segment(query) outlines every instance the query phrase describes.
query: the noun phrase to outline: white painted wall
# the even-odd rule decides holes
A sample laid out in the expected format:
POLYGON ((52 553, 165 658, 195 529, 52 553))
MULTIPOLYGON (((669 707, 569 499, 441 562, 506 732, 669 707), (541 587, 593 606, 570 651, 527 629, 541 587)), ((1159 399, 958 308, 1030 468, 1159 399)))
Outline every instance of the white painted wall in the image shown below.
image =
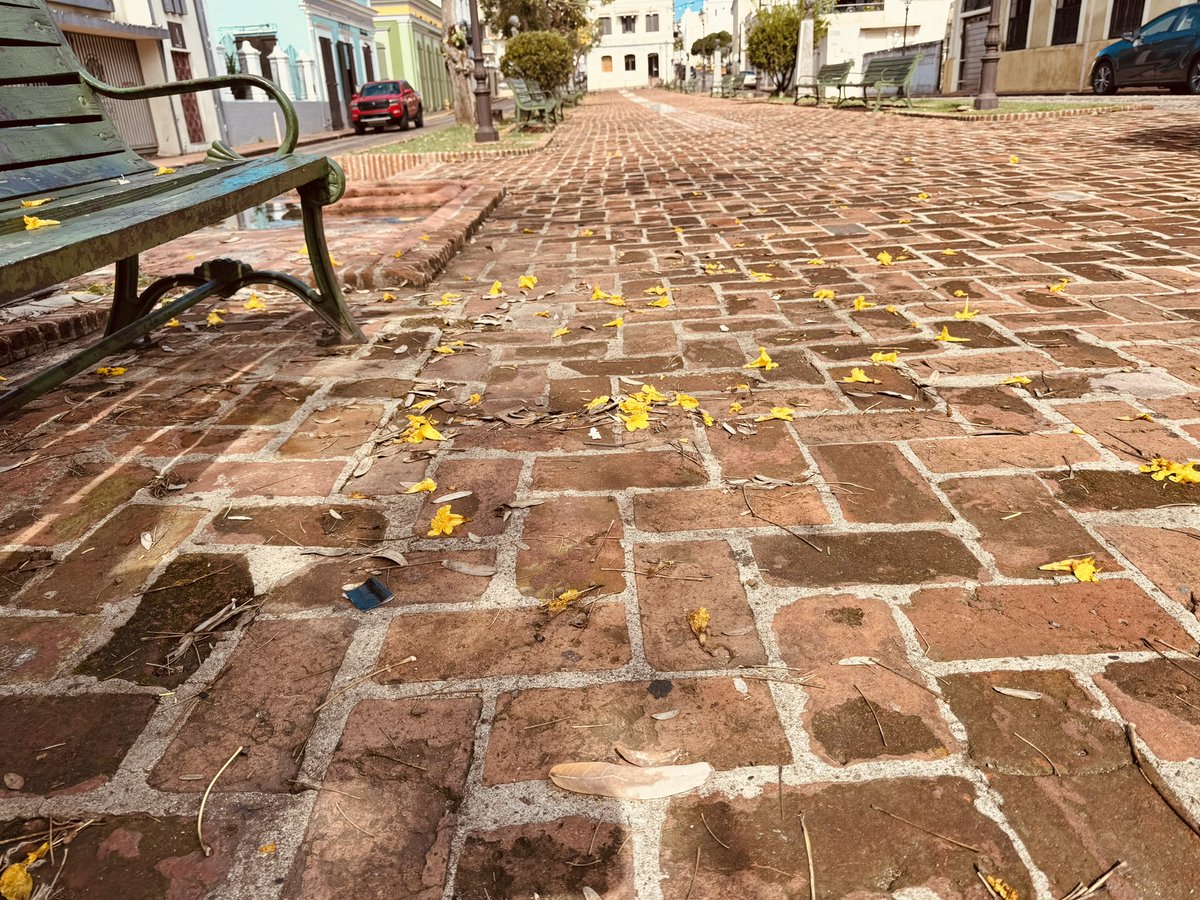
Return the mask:
POLYGON ((884 50, 899 48, 906 43, 910 45, 943 40, 946 36, 947 25, 951 12, 952 0, 911 0, 908 10, 907 40, 905 37, 905 5, 903 0, 883 0, 882 9, 860 10, 844 8, 831 14, 829 31, 819 50, 819 57, 822 63, 855 62, 855 72, 862 72, 864 54, 884 50))
POLYGON ((608 17, 612 23, 611 34, 603 35, 598 44, 589 51, 586 62, 589 90, 645 87, 651 83, 649 71, 649 56, 658 54, 658 80, 667 81, 673 77, 674 39, 673 3, 669 0, 614 0, 604 5, 593 3, 590 15, 595 18, 608 17), (620 16, 635 16, 634 33, 622 33, 620 16), (646 18, 648 14, 658 14, 658 30, 653 32, 646 31, 646 18), (633 56, 634 68, 630 72, 625 69, 626 56, 633 56), (604 57, 611 57, 612 71, 604 71, 604 57))

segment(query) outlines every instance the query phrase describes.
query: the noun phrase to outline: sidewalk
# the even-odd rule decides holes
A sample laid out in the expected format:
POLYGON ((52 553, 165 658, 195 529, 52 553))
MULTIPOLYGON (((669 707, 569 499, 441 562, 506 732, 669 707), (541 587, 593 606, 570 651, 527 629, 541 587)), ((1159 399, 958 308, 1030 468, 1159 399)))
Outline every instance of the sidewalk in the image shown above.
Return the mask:
MULTIPOLYGON (((739 103, 650 91, 590 95, 538 155, 430 167, 420 180, 498 181, 508 193, 465 249, 419 292, 382 284, 349 294, 369 343, 326 347, 301 303, 265 290, 195 308, 156 347, 111 359, 123 374, 85 374, 0 428, 0 722, 0 837, 20 860, 54 837, 73 839, 32 873, 76 897, 242 898, 379 898, 685 900, 817 898, 1063 898, 1109 877, 1090 897, 1193 899, 1200 859, 1199 477, 1189 462, 1200 458, 1200 197, 1178 178, 1192 157, 1198 114, 1153 110, 974 127, 850 111, 739 103), (392 597, 364 612, 343 594, 375 577, 392 597), (630 798, 629 784, 661 776, 682 787, 669 797, 630 798), (648 775, 629 761, 688 766, 648 775)), ((344 218, 333 249, 343 273, 385 253, 377 223, 344 218)), ((296 230, 279 230, 273 252, 298 257, 296 230)), ((187 248, 201 258, 242 249, 219 241, 187 248)))

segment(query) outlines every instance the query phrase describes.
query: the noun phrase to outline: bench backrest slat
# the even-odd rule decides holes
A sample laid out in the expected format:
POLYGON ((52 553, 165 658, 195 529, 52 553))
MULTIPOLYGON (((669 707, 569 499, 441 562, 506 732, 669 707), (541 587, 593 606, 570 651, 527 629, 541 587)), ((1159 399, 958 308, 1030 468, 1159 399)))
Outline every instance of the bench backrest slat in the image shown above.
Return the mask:
POLYGON ((49 12, 44 0, 0 0, 0 201, 108 179, 113 179, 154 168, 126 145, 99 98, 81 76, 82 68, 49 12))
POLYGON ((851 71, 853 66, 853 62, 845 62, 836 64, 826 64, 822 66, 818 72, 817 79, 818 83, 831 83, 836 84, 845 80, 851 71))
POLYGON ((863 76, 863 81, 869 82, 876 79, 881 80, 895 80, 904 78, 917 61, 917 57, 896 57, 898 58, 878 59, 869 62, 863 76))

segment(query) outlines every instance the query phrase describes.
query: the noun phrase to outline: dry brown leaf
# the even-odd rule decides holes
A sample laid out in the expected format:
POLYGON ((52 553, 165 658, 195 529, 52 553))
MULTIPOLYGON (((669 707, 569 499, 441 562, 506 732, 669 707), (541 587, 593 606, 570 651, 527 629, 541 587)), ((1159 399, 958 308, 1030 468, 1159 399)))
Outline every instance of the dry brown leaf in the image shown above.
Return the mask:
POLYGON ((489 577, 496 574, 497 569, 493 566, 473 564, 456 560, 442 560, 441 565, 447 569, 465 575, 481 577, 489 577))
POLYGON ((625 799, 656 799, 688 792, 704 784, 715 770, 706 762, 687 765, 638 768, 599 762, 582 762, 556 765, 550 771, 550 780, 560 788, 577 793, 625 799))
POLYGON ((679 748, 667 751, 638 751, 619 741, 614 747, 620 757, 635 766, 642 767, 667 766, 675 762, 680 753, 679 748))
POLYGON ((1001 687, 993 687, 994 691, 1003 695, 1020 699, 1033 700, 1038 700, 1043 698, 1045 695, 1039 692, 1020 689, 1001 687))

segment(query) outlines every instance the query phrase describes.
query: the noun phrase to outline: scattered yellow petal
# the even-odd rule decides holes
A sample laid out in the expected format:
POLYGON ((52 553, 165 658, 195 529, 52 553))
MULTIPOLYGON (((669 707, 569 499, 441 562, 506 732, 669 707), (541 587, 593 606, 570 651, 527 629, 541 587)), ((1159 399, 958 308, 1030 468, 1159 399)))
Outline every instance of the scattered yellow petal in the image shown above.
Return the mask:
POLYGON ((914 162, 913 161, 913 157, 909 156, 905 156, 904 158, 903 156, 903 162, 908 163, 914 162))
POLYGON ((884 311, 891 314, 899 317, 900 313, 897 307, 893 305, 888 305, 884 307, 884 311))
POLYGON ((25 226, 25 230, 33 230, 44 227, 55 226, 62 224, 57 220, 39 218, 38 216, 25 215, 23 218, 25 226))
POLYGON ((43 842, 39 848, 26 856, 25 860, 8 865, 0 875, 0 896, 7 900, 30 900, 33 888, 33 879, 26 870, 50 850, 50 842, 43 842))
POLYGON ((668 297, 663 297, 649 302, 647 306, 658 308, 667 308, 671 306, 671 299, 668 297))
POLYGON ((477 393, 472 393, 468 399, 468 403, 473 406, 479 404, 483 399, 481 394, 477 393))
POLYGON ((260 846, 257 851, 264 856, 271 855, 277 852, 277 843, 271 842, 260 846))
POLYGON ((912 220, 911 218, 902 218, 898 220, 898 224, 911 224, 912 220))
POLYGON ((886 250, 884 251, 880 251, 876 256, 876 260, 884 267, 892 265, 894 257, 886 250))
POLYGON ((243 308, 248 311, 263 310, 267 308, 267 304, 255 293, 252 292, 250 298, 243 304, 243 308))
POLYGON ((704 423, 707 427, 711 427, 715 424, 715 420, 708 412, 701 410, 699 412, 704 423))
POLYGON ((668 293, 668 289, 661 285, 645 289, 643 293, 647 295, 666 296, 668 293))
POLYGON ((873 352, 870 358, 872 363, 878 364, 889 363, 894 363, 898 362, 898 351, 893 351, 889 352, 873 352))
POLYGON ((456 352, 453 347, 446 345, 441 345, 434 348, 434 352, 443 355, 451 355, 456 352))
POLYGON ((454 292, 444 292, 440 298, 442 301, 451 302, 462 299, 462 295, 454 292))
POLYGON ((428 242, 430 239, 430 235, 426 234, 423 234, 419 236, 419 240, 423 241, 424 242, 428 242))
POLYGON ((669 405, 672 406, 678 406, 686 410, 696 410, 699 406, 699 399, 681 392, 676 392, 674 399, 669 405))
POLYGON ((631 414, 639 412, 648 412, 651 404, 651 401, 643 396, 637 395, 631 397, 626 397, 619 402, 618 406, 621 411, 627 414, 631 414))
POLYGON ((367 494, 358 491, 354 491, 349 495, 350 499, 355 500, 362 500, 369 499, 367 494))
POLYGON ((615 318, 605 323, 604 323, 603 327, 620 327, 624 325, 623 318, 619 316, 615 318))
POLYGON ((963 308, 954 313, 954 318, 958 320, 966 320, 973 319, 978 314, 977 310, 971 310, 969 307, 969 300, 965 300, 963 308))
POLYGON ((1143 413, 1133 417, 1127 416, 1122 416, 1116 417, 1118 421, 1125 421, 1130 422, 1138 420, 1143 420, 1153 422, 1155 417, 1148 413, 1143 413))
POLYGON ((572 603, 576 601, 583 595, 581 591, 574 589, 567 589, 548 602, 548 609, 551 614, 557 614, 563 611, 572 603))
POLYGON ((501 281, 494 281, 488 292, 489 296, 497 296, 504 293, 501 281))
POLYGON ((206 322, 210 326, 217 326, 222 324, 225 322, 218 313, 218 312, 214 310, 207 314, 206 322))
POLYGON ((529 275, 521 275, 518 279, 518 285, 519 289, 533 289, 537 286, 538 282, 537 276, 529 275))
POLYGON ((864 295, 858 295, 853 302, 853 309, 856 311, 861 311, 875 307, 877 305, 872 302, 866 301, 864 295))
POLYGON ((338 267, 343 264, 330 254, 330 261, 333 266, 338 267))
POLYGON ((821 300, 834 300, 836 297, 836 292, 825 288, 814 291, 812 295, 814 299, 821 300))
POLYGON ((1015 165, 1019 163, 1020 161, 1019 157, 1015 155, 1011 155, 1009 158, 1009 163, 1015 165))
POLYGON ((765 370, 770 370, 778 367, 778 364, 773 361, 764 347, 759 347, 759 354, 757 358, 743 366, 745 368, 761 368, 765 370))
POLYGON ((124 367, 101 367, 96 370, 96 374, 103 376, 120 376, 126 373, 127 369, 124 367))
POLYGON ((840 379, 842 383, 879 384, 883 382, 868 377, 862 368, 852 368, 850 375, 844 376, 840 379))
POLYGON ((613 295, 604 301, 606 304, 618 307, 626 307, 626 300, 620 295, 613 295))
POLYGON ((963 299, 970 297, 969 293, 960 289, 956 289, 953 293, 953 297, 963 299))
MULTIPOLYGON (((394 252, 394 258, 401 258, 405 255, 405 251, 401 249, 394 252)), ((308 255, 306 249, 303 255, 308 255)))
POLYGON ((957 251, 952 249, 945 249, 940 253, 944 256, 957 256, 957 251))
POLYGON ((769 413, 755 418, 755 422, 764 422, 772 420, 793 421, 794 413, 793 409, 785 407, 772 407, 769 413))
POLYGON ((708 629, 710 622, 710 615, 706 607, 702 607, 697 610, 687 613, 687 624, 702 646, 707 642, 708 629))
POLYGON ((1048 286, 1048 290, 1053 293, 1063 292, 1070 283, 1070 279, 1065 277, 1059 279, 1057 282, 1048 286))
POLYGON ((552 337, 555 338, 559 338, 564 336, 570 333, 570 329, 566 327, 561 327, 553 332, 552 337))
POLYGON ((1031 383, 1031 379, 1025 376, 1019 375, 1014 375, 1000 382, 1001 385, 1023 386, 1031 383))
POLYGON ((436 481, 431 478, 425 478, 407 488, 403 493, 410 494, 421 493, 423 492, 430 493, 436 490, 438 486, 436 481))
POLYGON ((396 299, 395 295, 390 292, 384 292, 381 298, 381 302, 392 302, 396 299))
POLYGON ((763 283, 775 280, 775 277, 769 273, 759 272, 751 269, 749 270, 749 275, 752 280, 759 283, 763 283))
POLYGON ((550 318, 551 314, 550 310, 543 310, 535 313, 535 317, 550 318))
POLYGON ((813 266, 822 266, 826 264, 824 259, 820 257, 807 260, 806 264, 813 266))
POLYGON ((649 427, 648 413, 644 410, 631 412, 629 415, 621 414, 617 415, 625 425, 627 431, 631 432, 649 427))
POLYGON ((589 237, 593 236, 594 232, 590 229, 585 228, 579 233, 583 237, 589 237))
POLYGON ((164 327, 176 328, 181 327, 181 324, 177 318, 171 318, 168 322, 164 323, 164 327))
POLYGON ((1096 566, 1094 558, 1089 556, 1081 559, 1072 558, 1039 566, 1039 570, 1048 571, 1058 571, 1069 572, 1074 575, 1079 582, 1098 582, 1097 572, 1102 570, 1096 566))
POLYGON ((156 172, 156 176, 161 176, 173 174, 176 172, 176 169, 170 167, 164 166, 159 166, 156 172))
POLYGON ((735 388, 735 390, 742 391, 749 391, 750 389, 749 384, 744 383, 738 384, 735 388))
MULTIPOLYGON (((1002 879, 988 874, 985 878, 988 885, 994 894, 1002 900, 1021 900, 1018 891, 1002 879)), ((1011 159, 1015 160, 1016 156, 1011 159)))
POLYGON ((400 440, 407 443, 419 443, 425 440, 444 440, 444 436, 436 429, 431 421, 424 416, 407 414, 406 417, 410 426, 402 433, 400 440))
POLYGON ((673 229, 676 233, 680 234, 684 233, 684 229, 678 226, 673 229))
POLYGON ((612 295, 604 291, 598 286, 593 286, 593 289, 591 297, 592 300, 601 300, 610 298, 612 295))
POLYGON ((920 192, 913 198, 917 200, 922 201, 930 199, 931 195, 925 192, 920 192))
POLYGON ((970 339, 962 338, 953 336, 949 333, 948 326, 944 325, 942 331, 935 338, 936 341, 949 342, 970 342, 970 339))
POLYGON ((454 529, 467 521, 465 517, 451 512, 451 504, 446 504, 438 508, 430 523, 429 537, 436 537, 440 535, 452 535, 454 529))
POLYGON ((585 404, 585 410, 589 411, 593 411, 604 406, 610 402, 610 397, 607 395, 600 395, 585 404))
POLYGON ((52 201, 53 198, 48 197, 34 200, 21 200, 21 208, 37 208, 52 201))
POLYGON ((1195 460, 1184 464, 1162 457, 1154 457, 1149 465, 1143 465, 1138 468, 1143 473, 1151 474, 1152 478, 1157 481, 1168 480, 1175 483, 1184 484, 1200 484, 1200 472, 1195 468, 1198 464, 1195 460))
POLYGON ((667 400, 666 396, 660 393, 654 386, 647 384, 642 384, 640 391, 633 396, 642 401, 652 403, 656 402, 665 403, 667 400))
POLYGON ((734 401, 729 408, 729 414, 735 414, 740 413, 744 408, 740 402, 734 401))

